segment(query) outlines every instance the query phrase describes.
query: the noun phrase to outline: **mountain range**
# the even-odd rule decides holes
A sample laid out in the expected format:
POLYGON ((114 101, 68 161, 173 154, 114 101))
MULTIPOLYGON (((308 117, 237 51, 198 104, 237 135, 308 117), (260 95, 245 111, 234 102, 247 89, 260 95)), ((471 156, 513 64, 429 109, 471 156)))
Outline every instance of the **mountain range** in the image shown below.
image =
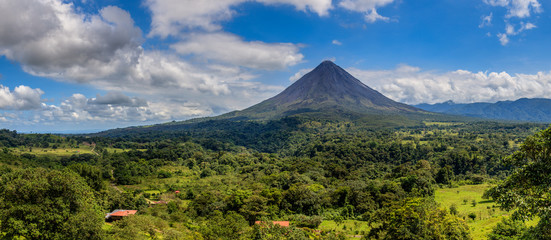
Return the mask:
POLYGON ((538 122, 551 123, 551 99, 537 98, 522 98, 515 101, 501 101, 494 103, 486 103, 482 102, 465 104, 455 103, 452 101, 447 101, 442 103, 432 104, 425 104, 413 105, 416 107, 427 111, 448 114, 459 115, 471 117, 491 119, 502 120, 538 122))

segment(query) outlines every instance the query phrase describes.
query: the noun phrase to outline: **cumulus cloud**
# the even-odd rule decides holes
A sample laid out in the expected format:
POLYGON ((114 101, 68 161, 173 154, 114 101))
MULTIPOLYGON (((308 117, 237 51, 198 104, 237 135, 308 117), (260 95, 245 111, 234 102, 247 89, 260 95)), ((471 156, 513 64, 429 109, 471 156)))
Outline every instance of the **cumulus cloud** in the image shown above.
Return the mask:
MULTIPOLYGON (((195 0, 146 0, 146 4, 152 12, 152 29, 149 35, 154 36, 166 37, 172 35, 178 35, 182 30, 199 29, 210 31, 216 31, 221 30, 220 22, 231 19, 235 13, 233 7, 248 1, 249 0, 203 0, 199 1, 195 0)), ((294 6, 299 10, 305 11, 309 10, 314 12, 321 16, 328 15, 328 11, 332 8, 331 0, 254 0, 257 2, 268 4, 289 4, 294 6)))
POLYGON ((441 73, 436 73, 429 71, 423 71, 418 68, 406 65, 402 65, 393 70, 371 71, 353 68, 347 69, 351 74, 366 84, 392 99, 410 104, 427 103, 437 103, 449 100, 459 103, 486 102, 493 102, 507 100, 514 100, 525 97, 530 98, 551 98, 551 72, 546 73, 542 72, 533 75, 523 74, 510 74, 506 72, 472 72, 463 70, 441 73))
POLYGON ((241 66, 258 69, 271 70, 282 69, 288 66, 295 65, 301 61, 304 56, 298 52, 299 50, 298 45, 287 43, 278 43, 270 44, 258 41, 245 42, 239 37, 230 33, 220 33, 192 34, 183 41, 170 46, 177 52, 184 55, 192 54, 196 56, 221 62, 241 66))
POLYGON ((333 40, 332 43, 334 45, 336 45, 341 46, 342 44, 343 43, 337 40, 333 40))
POLYGON ((103 8, 98 15, 88 15, 76 13, 72 4, 64 3, 58 0, 24 0, 20 1, 0 1, 0 30, 0 53, 9 59, 21 63, 25 71, 40 76, 46 76, 62 80, 85 82, 95 78, 99 78, 115 74, 133 64, 142 50, 140 46, 142 42, 141 30, 135 26, 128 12, 112 6, 103 8))
POLYGON ((320 16, 327 16, 332 8, 332 0, 256 0, 259 2, 267 4, 289 4, 295 6, 296 10, 304 11, 308 10, 316 13, 320 16))
POLYGON ((394 0, 344 0, 339 3, 339 6, 345 9, 352 11, 364 13, 365 15, 364 17, 366 22, 373 23, 379 20, 385 21, 389 21, 389 18, 382 16, 377 13, 377 8, 385 6, 394 2, 394 0))
POLYGON ((105 96, 98 95, 94 98, 88 98, 81 94, 77 93, 64 100, 58 105, 50 105, 42 103, 40 114, 35 117, 35 122, 42 123, 49 121, 58 122, 80 122, 82 123, 95 121, 104 122, 111 122, 115 121, 122 122, 142 122, 160 120, 168 120, 174 117, 181 117, 185 116, 189 117, 201 112, 196 109, 190 109, 184 104, 177 106, 172 106, 171 114, 167 114, 168 110, 167 104, 151 103, 136 97, 131 98, 119 92, 108 92, 105 96))
MULTIPOLYGON (((25 71, 34 75, 67 82, 88 84, 96 88, 113 92, 103 96, 98 96, 86 104, 97 107, 109 105, 113 108, 130 106, 114 104, 118 102, 128 104, 135 107, 143 107, 143 102, 137 102, 132 98, 127 98, 114 92, 127 92, 149 99, 153 99, 159 104, 173 102, 185 104, 191 100, 200 105, 201 113, 206 114, 218 113, 223 110, 233 110, 250 106, 252 102, 272 94, 279 88, 251 81, 257 77, 241 67, 264 69, 279 69, 299 63, 304 56, 298 52, 299 46, 292 44, 277 43, 269 44, 255 41, 247 42, 234 35, 223 33, 209 33, 189 35, 188 42, 175 43, 175 48, 181 50, 186 56, 160 51, 144 50, 141 45, 144 41, 141 30, 137 27, 128 12, 112 6, 101 9, 98 14, 86 14, 79 11, 70 3, 59 0, 22 0, 20 1, 0 1, 0 54, 13 61, 19 62, 25 71), (230 64, 230 59, 219 47, 213 37, 220 37, 225 43, 226 49, 237 49, 231 53, 237 60, 237 64, 230 64), (191 46, 201 40, 210 45, 213 49, 191 46), (193 56, 201 60, 190 60, 189 56, 193 56)), ((267 4, 283 3, 296 4, 297 8, 306 7, 312 11, 328 1, 318 0, 302 2, 289 0, 287 1, 266 1, 267 4)), ((75 96, 65 106, 73 106, 83 97, 75 96)), ((11 108, 31 108, 29 102, 11 108)), ((52 108, 61 114, 64 108, 60 105, 52 108)), ((201 4, 208 1, 190 1, 190 4, 201 4)), ((188 107, 175 109, 176 112, 185 109, 197 113, 188 107)), ((216 12, 205 5, 205 12, 216 12)), ((178 3, 171 6, 177 8, 185 4, 178 3)), ((89 116, 81 112, 74 112, 80 116, 89 116)), ((236 1, 227 0, 218 2, 232 3, 236 1)))
POLYGON ((88 102, 89 104, 100 105, 110 105, 121 106, 136 107, 147 106, 147 102, 143 99, 142 99, 135 97, 132 98, 127 96, 120 92, 109 92, 102 96, 98 94, 97 93, 96 98, 89 99, 88 102))
POLYGON ((21 85, 17 87, 16 86, 12 92, 7 86, 0 85, 0 109, 5 110, 28 110, 40 108, 41 104, 41 96, 45 93, 39 89, 33 89, 27 86, 21 85))

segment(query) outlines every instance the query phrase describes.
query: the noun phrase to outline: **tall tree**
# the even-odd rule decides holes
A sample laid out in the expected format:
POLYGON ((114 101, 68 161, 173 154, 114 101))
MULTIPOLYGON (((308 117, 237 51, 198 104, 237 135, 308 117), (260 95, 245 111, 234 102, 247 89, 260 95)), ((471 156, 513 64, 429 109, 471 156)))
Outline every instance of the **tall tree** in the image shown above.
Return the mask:
POLYGON ((526 139, 521 148, 507 159, 509 163, 516 167, 513 173, 505 180, 497 186, 487 191, 485 195, 493 198, 504 210, 514 210, 513 218, 518 219, 529 219, 535 216, 540 218, 539 224, 533 229, 536 239, 551 239, 551 226, 550 222, 551 216, 551 173, 551 133, 551 127, 526 139))
POLYGON ((102 235, 103 216, 99 207, 95 201, 93 191, 80 176, 70 170, 60 171, 37 168, 20 170, 5 174, 0 177, 0 231, 4 234, 3 238, 10 239, 23 237, 27 239, 100 239, 102 235))

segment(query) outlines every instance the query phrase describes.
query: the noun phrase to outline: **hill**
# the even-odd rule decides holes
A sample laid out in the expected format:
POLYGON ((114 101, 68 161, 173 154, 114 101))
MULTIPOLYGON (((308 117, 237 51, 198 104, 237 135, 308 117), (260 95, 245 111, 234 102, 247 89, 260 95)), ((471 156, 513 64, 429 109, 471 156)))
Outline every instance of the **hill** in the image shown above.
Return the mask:
POLYGON ((435 104, 423 104, 415 105, 415 107, 423 109, 427 111, 450 114, 491 119, 519 121, 540 122, 551 123, 551 99, 537 98, 530 99, 526 98, 522 98, 515 101, 502 101, 494 103, 485 103, 483 102, 467 104, 458 104, 451 101, 435 104))

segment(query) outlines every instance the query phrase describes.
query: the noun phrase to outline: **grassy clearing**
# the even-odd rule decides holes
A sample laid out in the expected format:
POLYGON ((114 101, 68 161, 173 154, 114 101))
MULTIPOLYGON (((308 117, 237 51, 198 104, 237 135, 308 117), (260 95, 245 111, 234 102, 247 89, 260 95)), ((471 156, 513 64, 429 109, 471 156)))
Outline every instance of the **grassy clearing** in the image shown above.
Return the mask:
POLYGON ((457 206, 458 216, 464 219, 469 226, 473 239, 486 239, 486 236, 492 229, 504 216, 508 216, 509 213, 501 210, 498 207, 493 201, 481 198, 485 190, 489 189, 492 186, 488 184, 483 184, 479 185, 467 185, 454 188, 438 189, 435 194, 435 200, 448 210, 453 205, 457 206), (474 220, 469 217, 469 214, 474 214, 477 216, 474 220))
POLYGON ((456 122, 437 122, 427 121, 423 121, 423 123, 427 126, 454 126, 463 125, 466 123, 456 122))
MULTIPOLYGON (((487 184, 482 184, 478 185, 467 185, 454 188, 450 188, 438 189, 435 193, 435 198, 436 202, 440 203, 442 207, 449 209, 453 205, 455 205, 458 211, 458 216, 464 219, 469 226, 473 239, 486 239, 487 236, 503 217, 508 217, 510 213, 499 209, 495 202, 487 199, 482 199, 482 196, 485 190, 489 189, 493 185, 487 184), (474 213, 476 217, 473 221, 468 215, 474 213)), ((526 223, 528 226, 532 226, 536 224, 538 220, 534 220, 526 223)))
POLYGON ((57 149, 51 148, 40 148, 36 147, 26 148, 21 147, 15 148, 11 148, 15 154, 24 154, 24 153, 36 155, 41 156, 39 155, 61 156, 70 156, 76 154, 95 154, 92 150, 93 147, 89 146, 80 146, 79 148, 63 147, 55 148, 57 149))

